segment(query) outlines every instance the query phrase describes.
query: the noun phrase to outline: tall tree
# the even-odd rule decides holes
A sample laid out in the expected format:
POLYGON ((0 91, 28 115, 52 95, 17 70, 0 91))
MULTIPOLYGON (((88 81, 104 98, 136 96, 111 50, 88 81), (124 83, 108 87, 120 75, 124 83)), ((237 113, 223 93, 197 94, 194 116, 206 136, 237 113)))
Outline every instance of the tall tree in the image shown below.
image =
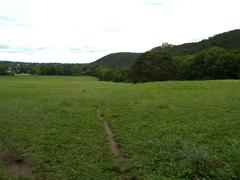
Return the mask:
POLYGON ((8 73, 7 72, 9 67, 8 66, 4 64, 0 64, 0 75, 7 75, 8 73))
POLYGON ((159 81, 172 80, 176 78, 177 72, 176 64, 174 60, 167 52, 161 51, 149 51, 139 56, 139 57, 133 65, 132 68, 132 78, 133 82, 138 82, 155 81, 159 81))

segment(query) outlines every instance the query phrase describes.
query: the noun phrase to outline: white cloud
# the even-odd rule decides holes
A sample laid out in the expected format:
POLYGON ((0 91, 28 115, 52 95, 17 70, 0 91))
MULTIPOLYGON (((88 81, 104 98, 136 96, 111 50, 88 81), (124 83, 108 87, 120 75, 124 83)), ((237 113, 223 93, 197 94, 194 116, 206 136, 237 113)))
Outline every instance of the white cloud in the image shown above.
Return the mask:
POLYGON ((0 59, 25 61, 56 62, 89 62, 97 59, 102 56, 112 52, 125 51, 142 52, 157 46, 166 41, 175 44, 183 43, 208 37, 218 33, 238 28, 240 27, 239 19, 240 15, 238 8, 240 4, 239 0, 152 0, 104 0, 100 1, 96 0, 12 0, 0 0, 0 44, 7 46, 8 49, 0 49, 0 59))

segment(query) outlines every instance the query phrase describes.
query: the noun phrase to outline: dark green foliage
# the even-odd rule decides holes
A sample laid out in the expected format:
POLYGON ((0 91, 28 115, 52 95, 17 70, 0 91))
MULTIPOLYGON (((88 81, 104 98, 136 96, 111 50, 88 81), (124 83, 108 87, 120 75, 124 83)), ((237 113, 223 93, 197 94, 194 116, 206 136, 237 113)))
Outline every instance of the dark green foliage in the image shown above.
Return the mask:
POLYGON ((150 51, 145 53, 138 58, 135 63, 132 67, 132 81, 135 82, 158 81, 168 80, 172 79, 185 80, 218 79, 236 79, 240 78, 240 29, 232 31, 217 35, 206 40, 201 41, 197 43, 187 43, 182 45, 174 46, 163 46, 155 48, 150 51), (164 56, 162 52, 166 52, 164 56))
POLYGON ((8 66, 8 73, 7 73, 8 75, 21 74, 35 74, 36 72, 34 68, 39 64, 35 63, 31 63, 17 62, 4 61, 0 61, 0 63, 5 65, 8 66))
MULTIPOLYGON (((240 30, 234 30, 232 31, 231 31, 216 35, 206 40, 203 40, 199 42, 193 43, 187 43, 180 45, 176 45, 169 47, 163 48, 167 51, 171 54, 175 56, 180 55, 189 55, 197 53, 203 50, 205 50, 211 47, 216 46, 224 48, 230 50, 234 52, 240 52, 240 30)), ((152 51, 157 51, 161 49, 162 49, 162 46, 154 48, 153 47, 152 51)))
POLYGON ((100 80, 103 80, 108 81, 112 80, 111 77, 112 79, 113 70, 106 68, 100 68, 100 66, 97 70, 98 75, 100 80))
POLYGON ((231 31, 216 35, 208 39, 210 45, 213 46, 217 46, 225 48, 229 50, 240 50, 240 30, 235 30, 231 31))
POLYGON ((26 74, 45 75, 63 75, 67 76, 74 75, 83 75, 84 69, 84 65, 78 64, 70 64, 50 63, 30 63, 18 62, 14 62, 2 61, 0 65, 0 75, 11 74, 11 75, 18 74, 26 74))
POLYGON ((9 67, 8 66, 4 64, 0 64, 0 75, 6 75, 9 73, 7 72, 9 67))
POLYGON ((97 77, 101 80, 107 81, 124 82, 144 82, 155 81, 178 80, 193 80, 216 79, 240 79, 240 55, 226 50, 222 48, 217 47, 213 47, 208 49, 192 55, 178 56, 173 56, 167 52, 163 49, 156 51, 149 51, 140 55, 133 65, 128 68, 122 69, 115 69, 107 68, 99 66, 87 68, 87 74, 93 76, 97 77))
POLYGON ((136 59, 139 55, 141 53, 136 53, 120 52, 121 53, 116 53, 110 54, 101 58, 94 62, 89 64, 91 66, 100 66, 110 68, 117 69, 125 67, 132 64, 136 59))
POLYGON ((95 63, 101 66, 92 67, 88 67, 87 74, 98 77, 101 80, 113 81, 140 82, 174 80, 191 80, 214 79, 236 79, 240 78, 240 30, 236 30, 213 36, 207 40, 203 40, 197 43, 187 43, 182 45, 174 46, 171 45, 158 47, 151 50, 143 54, 139 54, 137 58, 128 69, 115 69, 108 63, 119 63, 123 55, 118 53, 109 55, 91 64, 92 66, 95 63))
POLYGON ((73 64, 38 64, 34 69, 33 74, 42 75, 63 75, 67 76, 72 75, 81 75, 81 65, 73 64))
POLYGON ((155 51, 149 51, 139 56, 138 60, 136 61, 132 67, 132 81, 135 82, 157 81, 172 80, 176 78, 176 65, 172 57, 167 53, 163 51, 159 51, 153 52, 155 51))
POLYGON ((96 66, 88 69, 87 74, 93 76, 97 77, 102 81, 106 81, 123 82, 128 82, 129 80, 130 69, 129 68, 125 68, 117 70, 112 69, 104 67, 96 66))
POLYGON ((48 64, 32 63, 2 62, 0 69, 0 75, 13 74, 23 74, 52 75, 62 75, 66 76, 73 75, 88 75, 98 77, 99 80, 120 82, 141 82, 154 81, 177 80, 191 80, 214 79, 236 79, 240 78, 240 30, 236 30, 217 35, 205 40, 195 43, 190 43, 174 46, 169 44, 154 48, 152 50, 142 54, 140 53, 116 53, 108 55, 94 62, 87 65, 73 64, 64 64, 50 63, 48 64))
POLYGON ((238 55, 229 52, 221 48, 214 47, 196 54, 196 55, 192 56, 186 60, 181 62, 179 66, 179 70, 181 75, 182 75, 181 79, 235 79, 239 78, 240 66, 240 59, 238 55))

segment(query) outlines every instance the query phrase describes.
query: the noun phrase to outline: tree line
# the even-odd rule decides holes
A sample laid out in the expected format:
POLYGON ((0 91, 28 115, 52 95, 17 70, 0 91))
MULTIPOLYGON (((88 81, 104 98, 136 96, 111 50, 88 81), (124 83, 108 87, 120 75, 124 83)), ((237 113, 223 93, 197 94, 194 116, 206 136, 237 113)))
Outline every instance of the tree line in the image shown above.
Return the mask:
POLYGON ((23 74, 42 75, 59 75, 70 76, 83 75, 85 70, 84 65, 80 64, 69 64, 49 63, 45 63, 47 64, 41 63, 43 64, 37 63, 28 63, 8 62, 0 62, 0 75, 10 75, 23 74))
POLYGON ((116 70, 108 68, 97 66, 93 68, 88 69, 89 75, 95 76, 102 80, 106 81, 125 82, 135 82, 133 83, 142 82, 156 81, 177 80, 198 80, 221 79, 240 79, 240 54, 231 52, 219 47, 212 47, 208 49, 192 55, 177 56, 173 56, 169 53, 163 49, 155 51, 149 51, 144 53, 140 55, 137 59, 130 67, 122 69, 116 70))
POLYGON ((157 50, 153 50, 140 54, 132 65, 119 69, 108 68, 99 66, 92 66, 81 64, 66 64, 50 63, 46 64, 32 63, 28 63, 0 62, 0 75, 28 74, 39 75, 57 75, 72 76, 85 75, 94 76, 104 81, 125 82, 134 82, 132 83, 155 81, 180 80, 196 80, 219 79, 240 79, 240 54, 235 52, 231 52, 225 49, 218 47, 212 47, 197 53, 189 55, 183 55, 173 56, 163 48, 157 50))

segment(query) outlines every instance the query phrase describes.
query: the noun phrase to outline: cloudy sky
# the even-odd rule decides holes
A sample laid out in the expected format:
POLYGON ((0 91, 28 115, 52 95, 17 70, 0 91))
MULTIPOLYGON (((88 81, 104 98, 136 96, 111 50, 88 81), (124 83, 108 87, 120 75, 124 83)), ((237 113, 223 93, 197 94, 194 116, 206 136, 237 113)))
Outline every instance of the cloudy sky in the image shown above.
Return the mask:
POLYGON ((0 59, 30 62, 50 62, 83 63, 90 62, 110 53, 117 52, 143 52, 161 44, 167 42, 174 44, 178 44, 200 40, 222 32, 240 28, 240 0, 0 0, 0 59))

